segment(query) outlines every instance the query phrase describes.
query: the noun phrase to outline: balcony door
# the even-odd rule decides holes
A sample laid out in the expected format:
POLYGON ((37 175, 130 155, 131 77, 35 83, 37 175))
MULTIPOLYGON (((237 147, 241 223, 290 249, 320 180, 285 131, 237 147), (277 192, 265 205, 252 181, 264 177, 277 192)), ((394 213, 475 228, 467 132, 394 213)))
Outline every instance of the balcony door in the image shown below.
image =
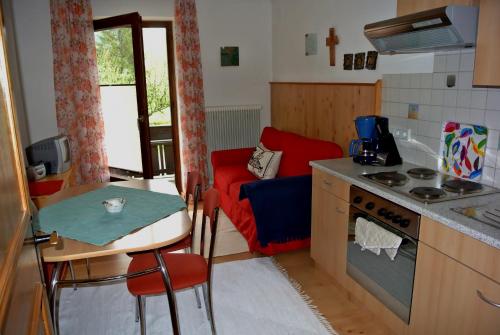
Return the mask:
POLYGON ((171 22, 144 22, 137 12, 93 21, 94 25, 101 95, 102 109, 106 133, 105 142, 112 177, 119 179, 140 178, 175 178, 177 184, 179 173, 178 158, 178 139, 176 118, 175 87, 172 28, 171 22))

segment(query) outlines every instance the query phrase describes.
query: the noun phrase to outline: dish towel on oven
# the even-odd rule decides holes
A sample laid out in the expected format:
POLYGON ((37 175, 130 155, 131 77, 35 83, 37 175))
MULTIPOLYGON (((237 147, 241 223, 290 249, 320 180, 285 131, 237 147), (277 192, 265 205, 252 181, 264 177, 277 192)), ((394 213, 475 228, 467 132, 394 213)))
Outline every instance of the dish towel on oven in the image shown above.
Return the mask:
POLYGON ((376 224, 361 217, 356 218, 355 233, 355 244, 359 244, 362 250, 366 249, 380 256, 381 249, 383 249, 392 261, 397 254, 398 249, 402 241, 401 237, 383 228, 376 224))

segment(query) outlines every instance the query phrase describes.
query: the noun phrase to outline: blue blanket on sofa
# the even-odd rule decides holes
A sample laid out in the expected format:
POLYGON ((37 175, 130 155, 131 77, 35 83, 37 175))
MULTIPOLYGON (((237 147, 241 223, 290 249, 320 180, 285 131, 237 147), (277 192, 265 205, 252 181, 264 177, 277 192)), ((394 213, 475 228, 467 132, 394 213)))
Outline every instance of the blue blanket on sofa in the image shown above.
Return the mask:
POLYGON ((257 237, 262 247, 266 247, 270 242, 279 243, 309 238, 311 231, 311 209, 312 175, 305 175, 265 180, 260 180, 242 185, 240 189, 240 200, 248 198, 250 202, 255 218, 257 231, 257 237))

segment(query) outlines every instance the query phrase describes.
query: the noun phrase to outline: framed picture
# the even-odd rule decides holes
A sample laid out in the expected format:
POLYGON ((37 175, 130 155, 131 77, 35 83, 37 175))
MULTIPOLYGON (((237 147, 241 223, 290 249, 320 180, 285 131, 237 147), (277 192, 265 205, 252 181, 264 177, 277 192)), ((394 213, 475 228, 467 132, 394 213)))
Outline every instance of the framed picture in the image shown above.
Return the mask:
POLYGON ((353 68, 353 54, 344 54, 344 58, 343 67, 344 70, 352 70, 353 68))
POLYGON ((374 70, 376 69, 378 54, 378 52, 374 51, 369 51, 367 52, 366 69, 370 70, 374 70))
POLYGON ((230 46, 232 47, 220 47, 221 66, 239 66, 239 47, 235 46, 230 46))
POLYGON ((364 68, 365 62, 365 54, 364 52, 362 53, 357 53, 355 54, 354 67, 355 70, 360 70, 364 68))
POLYGON ((317 54, 317 34, 315 33, 307 33, 309 34, 305 34, 305 54, 306 56, 315 55, 317 54))

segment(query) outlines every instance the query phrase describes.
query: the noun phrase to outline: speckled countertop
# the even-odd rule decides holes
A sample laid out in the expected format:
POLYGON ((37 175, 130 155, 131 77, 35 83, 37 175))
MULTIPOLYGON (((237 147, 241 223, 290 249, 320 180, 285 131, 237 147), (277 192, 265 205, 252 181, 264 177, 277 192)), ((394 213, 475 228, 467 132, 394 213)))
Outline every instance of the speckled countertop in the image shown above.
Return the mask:
POLYGON ((402 165, 389 167, 371 166, 364 166, 354 163, 351 158, 345 158, 341 159, 336 159, 317 161, 313 161, 309 164, 313 167, 340 178, 351 184, 359 187, 403 206, 420 214, 435 220, 453 229, 472 237, 500 250, 500 230, 488 225, 466 217, 451 210, 456 207, 476 206, 494 203, 500 204, 500 193, 473 197, 457 200, 447 201, 431 204, 426 204, 395 192, 390 189, 371 182, 364 178, 360 177, 361 174, 381 172, 382 171, 396 171, 405 172, 409 169, 417 166, 412 164, 406 163, 402 165))

